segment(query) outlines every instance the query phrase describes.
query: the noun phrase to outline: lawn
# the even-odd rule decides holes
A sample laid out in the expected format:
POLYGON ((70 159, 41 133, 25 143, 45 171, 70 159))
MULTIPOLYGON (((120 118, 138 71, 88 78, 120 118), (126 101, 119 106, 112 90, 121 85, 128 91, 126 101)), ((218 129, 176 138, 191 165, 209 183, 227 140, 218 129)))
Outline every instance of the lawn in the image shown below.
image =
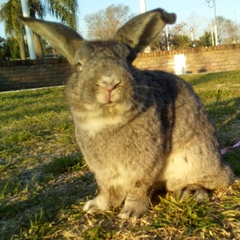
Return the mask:
MULTIPOLYGON (((182 202, 173 198, 171 194, 155 196, 149 212, 141 219, 120 220, 116 217, 116 213, 108 212, 104 214, 92 216, 85 214, 82 210, 82 206, 87 199, 93 197, 96 191, 96 184, 81 155, 75 140, 73 125, 69 111, 63 96, 63 87, 56 87, 43 89, 0 93, 0 240, 17 239, 135 239, 240 239, 240 181, 236 180, 233 186, 226 192, 214 192, 210 200, 199 204, 192 197, 182 202)), ((206 106, 219 131, 220 143, 223 148, 232 145, 240 140, 240 71, 213 73, 181 76, 192 85, 206 106)), ((229 163, 238 177, 240 176, 240 150, 236 149, 222 156, 229 163)))

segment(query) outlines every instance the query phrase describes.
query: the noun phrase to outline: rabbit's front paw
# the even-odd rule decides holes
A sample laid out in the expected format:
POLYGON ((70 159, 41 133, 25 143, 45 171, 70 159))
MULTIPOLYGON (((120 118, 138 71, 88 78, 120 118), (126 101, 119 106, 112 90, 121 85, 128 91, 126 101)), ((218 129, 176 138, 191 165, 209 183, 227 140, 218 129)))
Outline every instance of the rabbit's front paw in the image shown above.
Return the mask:
POLYGON ((90 214, 98 213, 103 212, 107 210, 108 210, 108 204, 104 201, 98 197, 95 198, 95 199, 87 201, 83 208, 83 212, 84 211, 90 214))
POLYGON ((126 201, 123 208, 119 214, 118 215, 119 218, 123 219, 127 219, 130 217, 138 218, 142 216, 145 212, 146 213, 149 207, 149 201, 147 197, 146 199, 140 200, 130 200, 132 201, 126 200, 126 201))

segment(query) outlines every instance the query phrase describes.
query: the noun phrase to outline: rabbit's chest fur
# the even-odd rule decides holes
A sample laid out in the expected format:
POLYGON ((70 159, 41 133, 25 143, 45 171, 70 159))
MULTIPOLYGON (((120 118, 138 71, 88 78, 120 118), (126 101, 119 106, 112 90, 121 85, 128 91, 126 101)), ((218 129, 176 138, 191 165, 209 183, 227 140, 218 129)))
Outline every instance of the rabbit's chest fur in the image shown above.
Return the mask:
MULTIPOLYGON (((104 129, 109 126, 117 125, 121 124, 124 120, 125 119, 121 116, 109 117, 95 117, 95 114, 93 114, 93 116, 89 118, 88 119, 88 120, 82 123, 81 124, 81 129, 84 131, 88 132, 88 135, 93 136, 95 136, 100 130, 101 132, 103 128, 104 129)), ((75 120, 76 123, 78 118, 78 113, 75 113, 74 116, 75 120)))
POLYGON ((136 118, 124 125, 119 127, 114 127, 110 125, 104 129, 104 131, 89 138, 88 132, 80 126, 76 126, 76 132, 77 140, 82 150, 89 167, 95 174, 98 181, 102 181, 111 182, 111 184, 118 185, 126 184, 126 182, 133 182, 138 180, 142 180, 152 182, 154 178, 156 178, 157 169, 161 168, 163 162, 158 162, 159 153, 161 150, 161 140, 159 136, 160 127, 159 122, 155 113, 155 108, 151 108, 136 118))

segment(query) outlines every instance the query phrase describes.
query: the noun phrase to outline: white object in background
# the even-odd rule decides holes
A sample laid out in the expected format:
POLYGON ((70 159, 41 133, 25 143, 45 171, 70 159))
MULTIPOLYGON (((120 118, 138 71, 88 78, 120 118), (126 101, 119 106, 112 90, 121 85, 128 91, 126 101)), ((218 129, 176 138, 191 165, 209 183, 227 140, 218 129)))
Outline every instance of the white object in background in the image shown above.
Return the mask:
POLYGON ((146 7, 145 0, 139 0, 140 8, 140 13, 142 13, 146 12, 146 7))
MULTIPOLYGON (((34 48, 33 37, 32 31, 30 30, 28 26, 25 25, 26 34, 28 46, 29 53, 30 55, 30 59, 36 59, 36 56, 34 48)), ((21 3, 23 15, 25 17, 29 17, 29 12, 27 0, 21 0, 21 3)))
POLYGON ((184 54, 180 54, 178 55, 174 55, 174 64, 175 64, 174 66, 175 74, 179 75, 187 73, 186 72, 186 59, 184 54))

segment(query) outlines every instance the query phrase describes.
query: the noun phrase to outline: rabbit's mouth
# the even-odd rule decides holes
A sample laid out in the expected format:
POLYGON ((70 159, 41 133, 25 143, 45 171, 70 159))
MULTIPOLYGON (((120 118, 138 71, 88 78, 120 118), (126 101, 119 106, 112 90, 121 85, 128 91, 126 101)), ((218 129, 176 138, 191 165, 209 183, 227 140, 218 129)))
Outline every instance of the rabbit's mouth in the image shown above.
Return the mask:
POLYGON ((116 104, 119 100, 119 95, 116 90, 112 89, 111 90, 105 89, 100 89, 99 93, 98 93, 96 98, 97 98, 98 103, 105 105, 111 105, 116 104))
POLYGON ((120 99, 120 93, 119 88, 121 84, 121 79, 113 73, 114 72, 109 71, 110 73, 109 75, 105 75, 100 78, 96 85, 97 89, 97 94, 96 98, 99 104, 110 104, 118 102, 120 99))

